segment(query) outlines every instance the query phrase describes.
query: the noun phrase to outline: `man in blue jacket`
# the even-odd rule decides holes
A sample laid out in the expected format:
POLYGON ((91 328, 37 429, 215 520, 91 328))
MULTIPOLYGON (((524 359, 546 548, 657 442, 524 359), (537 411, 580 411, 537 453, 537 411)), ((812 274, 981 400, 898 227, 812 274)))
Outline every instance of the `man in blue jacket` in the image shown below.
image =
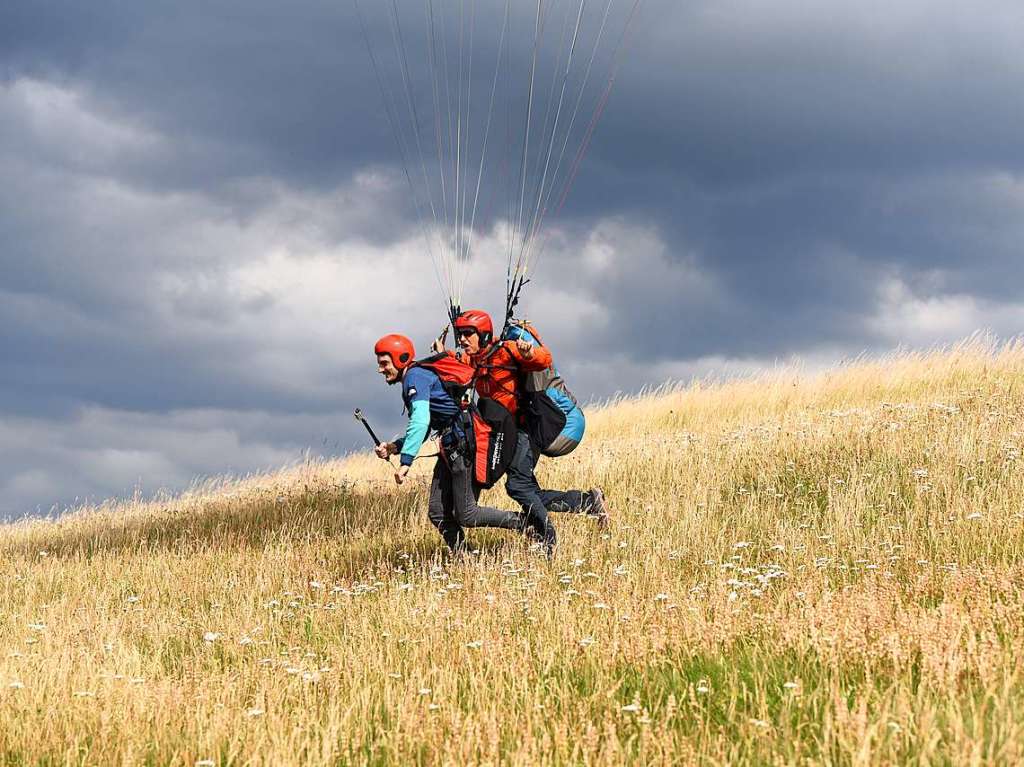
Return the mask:
POLYGON ((464 428, 460 420, 461 406, 446 389, 437 373, 414 364, 415 352, 412 341, 403 335, 392 334, 381 338, 375 346, 378 370, 390 386, 401 383, 403 401, 409 417, 404 437, 376 446, 375 454, 384 459, 396 454, 400 456, 400 465, 395 474, 396 484, 403 483, 427 435, 432 431, 440 435, 442 456, 437 459, 431 483, 427 515, 453 552, 462 552, 465 548, 464 528, 491 527, 523 532, 526 527, 525 515, 478 505, 479 488, 474 484, 464 428))

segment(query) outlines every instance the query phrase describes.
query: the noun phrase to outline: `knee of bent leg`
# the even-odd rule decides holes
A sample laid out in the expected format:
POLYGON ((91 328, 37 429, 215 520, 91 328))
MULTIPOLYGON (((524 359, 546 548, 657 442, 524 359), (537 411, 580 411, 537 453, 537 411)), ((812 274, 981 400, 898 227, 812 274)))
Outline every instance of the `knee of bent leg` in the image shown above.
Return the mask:
POLYGON ((507 475, 505 486, 507 495, 513 500, 520 504, 524 504, 530 502, 530 497, 532 488, 528 478, 510 474, 507 475))
POLYGON ((457 524, 461 527, 474 527, 477 517, 475 509, 457 509, 453 511, 453 516, 457 524))

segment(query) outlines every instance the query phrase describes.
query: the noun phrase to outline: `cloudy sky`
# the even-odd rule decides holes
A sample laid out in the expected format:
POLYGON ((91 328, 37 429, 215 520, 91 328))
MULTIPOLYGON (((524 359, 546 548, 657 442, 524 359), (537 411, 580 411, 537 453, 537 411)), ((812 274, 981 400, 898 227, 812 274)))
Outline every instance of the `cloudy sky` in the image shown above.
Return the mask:
MULTIPOLYGON (((0 6, 0 517, 45 512, 82 500, 184 488, 197 477, 273 468, 312 453, 333 456, 363 445, 350 411, 359 405, 387 432, 400 426, 400 402, 375 374, 370 349, 376 336, 400 328, 424 346, 444 322, 442 303, 351 0, 12 1, 0 6)), ((860 353, 954 341, 981 327, 1010 338, 1024 327, 1024 182, 1024 11, 1017 0, 954 3, 941 0, 648 0, 638 20, 608 105, 566 206, 547 222, 548 244, 524 299, 524 312, 541 327, 573 389, 585 399, 692 375, 733 374, 797 358, 816 366, 860 353)), ((497 311, 504 283, 501 216, 482 216, 466 296, 497 311)), ((479 29, 496 29, 482 0, 479 29)))

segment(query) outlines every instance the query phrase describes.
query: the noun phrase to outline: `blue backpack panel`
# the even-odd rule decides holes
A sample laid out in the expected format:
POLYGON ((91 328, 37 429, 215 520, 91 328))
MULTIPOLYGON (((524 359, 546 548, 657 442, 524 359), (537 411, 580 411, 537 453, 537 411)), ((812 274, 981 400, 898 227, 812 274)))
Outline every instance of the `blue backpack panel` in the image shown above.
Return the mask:
MULTIPOLYGON (((576 399, 569 390, 553 365, 544 371, 524 373, 520 381, 521 402, 526 428, 533 443, 544 456, 559 457, 571 453, 582 441, 585 431, 585 416, 576 399)), ((523 340, 536 344, 542 343, 535 329, 525 321, 511 320, 502 340, 516 341, 523 340)))

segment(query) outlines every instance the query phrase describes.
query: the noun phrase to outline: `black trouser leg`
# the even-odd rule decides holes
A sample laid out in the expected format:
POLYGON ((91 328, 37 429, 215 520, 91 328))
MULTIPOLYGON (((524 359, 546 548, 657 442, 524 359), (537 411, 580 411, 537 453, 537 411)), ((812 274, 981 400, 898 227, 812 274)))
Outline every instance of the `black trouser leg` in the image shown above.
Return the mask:
POLYGON ((461 550, 464 546, 465 538, 464 532, 453 514, 454 504, 452 489, 452 474, 444 459, 439 457, 435 466, 432 478, 428 506, 428 518, 437 529, 452 552, 461 550))
POLYGON ((506 489, 510 497, 523 507, 531 521, 538 518, 546 519, 547 512, 572 513, 585 513, 589 511, 592 504, 590 493, 579 490, 571 490, 561 491, 541 488, 535 476, 535 468, 539 460, 539 455, 535 452, 526 432, 518 431, 516 450, 506 483, 506 489), (539 507, 544 509, 544 513, 536 513, 532 510, 539 507))
POLYGON ((589 510, 590 500, 590 494, 579 490, 562 491, 548 490, 541 490, 540 497, 549 512, 572 513, 585 513, 589 510))
POLYGON ((511 464, 507 472, 506 491, 509 496, 522 507, 529 523, 539 532, 543 534, 549 525, 547 514, 548 508, 542 496, 542 491, 535 477, 534 468, 536 463, 528 434, 520 430, 517 434, 517 443, 511 464))
POLYGON ((461 527, 487 527, 523 531, 525 523, 524 516, 518 513, 479 505, 478 501, 479 491, 472 478, 471 468, 464 457, 459 454, 451 455, 449 466, 451 479, 450 485, 452 496, 452 513, 455 520, 461 527))
MULTIPOLYGON (((588 513, 593 503, 589 492, 584 492, 580 490, 570 490, 564 491, 545 489, 541 489, 538 494, 549 512, 572 513, 588 513)), ((536 466, 539 461, 540 455, 532 449, 532 444, 530 445, 532 464, 531 470, 535 471, 536 466)))

